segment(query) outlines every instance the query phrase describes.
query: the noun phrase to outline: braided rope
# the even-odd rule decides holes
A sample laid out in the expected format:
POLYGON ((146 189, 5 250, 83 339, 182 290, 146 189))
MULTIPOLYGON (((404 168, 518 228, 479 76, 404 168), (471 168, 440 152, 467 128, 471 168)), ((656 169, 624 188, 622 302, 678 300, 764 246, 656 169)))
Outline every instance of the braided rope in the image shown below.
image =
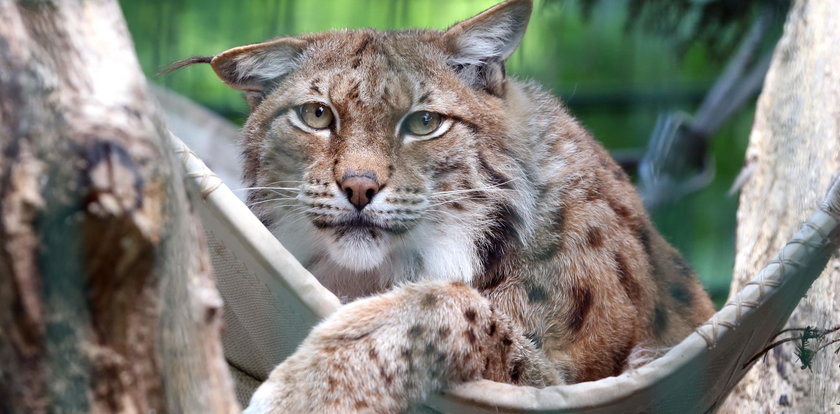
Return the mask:
POLYGON ((199 170, 191 170, 188 162, 191 157, 201 161, 197 155, 183 144, 177 143, 174 152, 180 156, 182 164, 187 171, 187 177, 191 178, 198 184, 201 196, 205 200, 214 191, 223 185, 223 181, 213 172, 206 167, 199 170))
MULTIPOLYGON (((829 238, 828 234, 825 234, 822 230, 822 229, 810 222, 806 222, 805 221, 804 226, 808 227, 813 231, 819 235, 821 240, 825 241, 829 238)), ((825 210, 822 211, 826 213, 833 216, 834 215, 832 212, 825 210)))
MULTIPOLYGON (((705 341, 709 349, 716 347, 721 327, 735 329, 744 315, 744 310, 755 309, 765 302, 768 295, 778 288, 803 265, 790 255, 798 254, 802 257, 808 257, 831 242, 825 229, 809 220, 801 224, 799 232, 785 244, 776 257, 758 273, 757 277, 746 284, 744 288, 751 286, 758 286, 758 298, 754 300, 746 297, 747 293, 743 288, 735 297, 724 305, 724 309, 728 307, 735 307, 735 317, 734 321, 718 319, 719 312, 695 330, 705 341)), ((833 179, 831 185, 819 207, 820 211, 836 220, 840 220, 840 175, 836 175, 833 179)))
MULTIPOLYGON (((748 299, 743 288, 735 297, 724 305, 724 309, 728 307, 735 307, 735 321, 718 320, 718 312, 708 321, 694 330, 705 340, 709 349, 716 347, 721 327, 735 329, 744 315, 745 310, 758 308, 766 299, 767 295, 776 289, 804 265, 788 255, 805 250, 803 257, 809 256, 829 243, 829 236, 824 229, 809 220, 801 223, 799 233, 786 243, 775 258, 758 273, 757 277, 745 284, 744 288, 751 286, 758 286, 758 298, 754 300, 748 299)), ((840 220, 840 176, 835 176, 825 197, 818 207, 820 211, 836 220, 840 220)))
POLYGON ((730 329, 736 329, 746 309, 755 309, 765 302, 767 296, 779 287, 804 264, 789 256, 803 248, 809 253, 822 247, 828 242, 828 237, 819 227, 810 222, 803 222, 799 234, 787 242, 774 259, 768 265, 761 269, 756 277, 744 285, 744 289, 748 286, 756 286, 758 290, 758 298, 754 300, 746 297, 747 293, 743 289, 732 299, 725 304, 723 308, 734 307, 735 311, 734 321, 718 319, 719 312, 695 330, 705 341, 709 349, 715 348, 723 327, 730 329), (809 230, 817 237, 802 237, 801 233, 809 230))

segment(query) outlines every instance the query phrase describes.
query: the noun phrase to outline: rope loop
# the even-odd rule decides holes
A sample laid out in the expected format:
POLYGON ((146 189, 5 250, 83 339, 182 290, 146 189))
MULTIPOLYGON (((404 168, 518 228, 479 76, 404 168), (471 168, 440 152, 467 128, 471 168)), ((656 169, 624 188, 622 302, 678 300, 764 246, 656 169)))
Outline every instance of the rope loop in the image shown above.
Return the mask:
POLYGON ((191 170, 188 162, 191 156, 199 161, 201 161, 195 152, 182 144, 176 146, 174 152, 179 156, 184 167, 187 171, 187 177, 197 179, 202 199, 206 200, 211 193, 223 185, 223 181, 212 171, 205 167, 197 171, 191 170))

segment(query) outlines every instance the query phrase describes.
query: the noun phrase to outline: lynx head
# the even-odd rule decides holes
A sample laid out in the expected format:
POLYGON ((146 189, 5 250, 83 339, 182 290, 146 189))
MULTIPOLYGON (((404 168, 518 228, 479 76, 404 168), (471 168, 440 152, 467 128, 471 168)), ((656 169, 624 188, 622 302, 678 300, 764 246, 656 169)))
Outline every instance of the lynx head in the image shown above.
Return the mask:
POLYGON ((208 60, 219 77, 231 87, 243 90, 253 111, 244 128, 245 184, 253 188, 248 199, 253 210, 305 265, 327 260, 336 269, 362 274, 385 268, 397 273, 398 263, 411 263, 404 272, 410 278, 424 272, 443 278, 469 280, 499 253, 499 238, 514 238, 531 198, 522 161, 528 152, 512 136, 522 136, 528 126, 512 118, 503 64, 521 41, 531 12, 531 0, 509 0, 444 31, 414 30, 378 32, 374 30, 342 31, 285 38, 227 50, 208 60))

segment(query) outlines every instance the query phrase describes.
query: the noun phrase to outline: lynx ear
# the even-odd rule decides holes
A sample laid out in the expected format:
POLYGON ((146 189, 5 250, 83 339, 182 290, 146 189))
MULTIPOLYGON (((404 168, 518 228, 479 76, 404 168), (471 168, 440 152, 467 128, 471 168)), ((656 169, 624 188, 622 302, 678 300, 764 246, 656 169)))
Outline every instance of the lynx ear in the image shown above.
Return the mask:
POLYGON ((532 10, 532 0, 508 0, 489 9, 472 18, 454 25, 444 33, 444 41, 451 54, 449 65, 469 84, 478 89, 484 89, 491 93, 498 95, 503 92, 504 76, 504 61, 512 54, 523 38, 532 10))
POLYGON ((279 80, 297 67, 299 57, 306 45, 305 41, 293 38, 281 38, 266 42, 243 46, 230 49, 215 55, 210 61, 212 68, 222 81, 233 88, 244 91, 247 99, 252 108, 259 104, 264 97, 275 87, 279 80))

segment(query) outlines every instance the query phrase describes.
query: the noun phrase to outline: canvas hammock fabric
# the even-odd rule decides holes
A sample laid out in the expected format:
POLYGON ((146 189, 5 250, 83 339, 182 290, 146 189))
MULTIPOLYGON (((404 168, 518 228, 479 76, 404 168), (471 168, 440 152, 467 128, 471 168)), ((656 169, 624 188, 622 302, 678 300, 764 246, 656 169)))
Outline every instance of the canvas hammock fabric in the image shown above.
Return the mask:
MULTIPOLYGON (((840 243, 840 181, 835 180, 824 201, 766 267, 715 315, 664 356, 638 369, 598 381, 547 387, 542 389, 483 381, 469 383, 430 397, 419 410, 430 412, 489 413, 521 412, 584 413, 706 412, 718 406, 751 366, 749 362, 773 339, 840 243)), ((219 289, 225 301, 223 343, 226 357, 236 384, 237 397, 244 407, 252 393, 276 365, 292 353, 314 325, 340 307, 339 299, 325 288, 295 259, 216 175, 174 135, 173 144, 202 200, 197 206, 205 230, 219 289)))

